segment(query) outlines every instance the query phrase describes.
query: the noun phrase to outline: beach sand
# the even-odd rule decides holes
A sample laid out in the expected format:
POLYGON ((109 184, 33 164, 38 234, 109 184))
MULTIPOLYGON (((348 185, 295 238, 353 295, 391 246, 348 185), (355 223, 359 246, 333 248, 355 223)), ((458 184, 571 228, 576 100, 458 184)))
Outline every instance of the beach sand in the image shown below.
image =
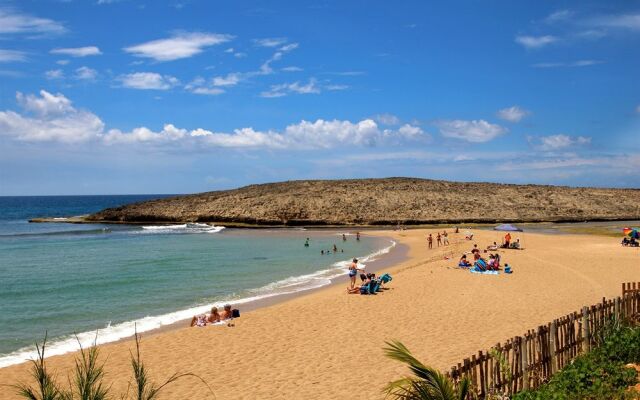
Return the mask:
MULTIPOLYGON (((341 399, 353 396, 370 399, 383 398, 381 390, 386 383, 407 373, 406 367, 384 357, 382 349, 386 340, 400 339, 424 363, 445 370, 470 355, 586 305, 620 295, 621 282, 640 281, 640 250, 621 247, 617 238, 582 235, 547 235, 537 234, 511 235, 522 238, 525 251, 501 250, 502 261, 511 264, 513 275, 483 276, 455 268, 460 254, 476 243, 483 248, 502 237, 496 232, 475 230, 474 242, 463 240, 463 234, 450 235, 452 245, 431 250, 426 249, 425 235, 436 230, 421 230, 366 232, 393 238, 408 247, 408 259, 389 269, 393 276, 390 289, 375 296, 346 295, 344 286, 334 286, 243 314, 234 327, 186 328, 144 335, 141 344, 143 358, 154 379, 161 380, 177 372, 198 374, 210 385, 218 399, 341 399)), ((132 339, 101 346, 101 355, 106 362, 107 382, 113 382, 113 393, 124 393, 131 378, 129 352, 134 346, 132 339)), ((166 388, 160 398, 168 399, 202 399, 213 398, 198 379, 187 377, 166 388)), ((29 363, 0 369, 0 385, 29 380, 29 363)), ((74 353, 48 358, 48 365, 64 382, 73 365, 74 353)), ((0 399, 17 399, 9 387, 0 386, 0 399)))

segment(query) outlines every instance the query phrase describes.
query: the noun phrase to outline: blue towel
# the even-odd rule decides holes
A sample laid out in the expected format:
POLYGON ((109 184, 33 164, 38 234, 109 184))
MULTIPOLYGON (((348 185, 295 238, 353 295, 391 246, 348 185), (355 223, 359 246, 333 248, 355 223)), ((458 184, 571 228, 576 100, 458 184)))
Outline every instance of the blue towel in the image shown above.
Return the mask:
POLYGON ((480 274, 493 275, 497 275, 500 273, 497 271, 482 271, 474 269, 470 269, 470 272, 473 273, 480 274))

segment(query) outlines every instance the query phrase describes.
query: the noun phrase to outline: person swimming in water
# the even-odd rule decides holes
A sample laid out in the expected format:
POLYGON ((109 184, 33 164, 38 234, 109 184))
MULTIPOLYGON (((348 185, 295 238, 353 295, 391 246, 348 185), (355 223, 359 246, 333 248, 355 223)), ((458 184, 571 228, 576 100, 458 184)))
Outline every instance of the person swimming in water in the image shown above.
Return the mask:
POLYGON ((342 234, 342 240, 344 241, 348 240, 347 239, 345 234, 342 234))
POLYGON ((306 240, 304 244, 305 247, 309 247, 309 238, 306 238, 306 240))
POLYGON ((333 252, 336 253, 338 249, 337 248, 336 244, 334 244, 333 247, 333 252))

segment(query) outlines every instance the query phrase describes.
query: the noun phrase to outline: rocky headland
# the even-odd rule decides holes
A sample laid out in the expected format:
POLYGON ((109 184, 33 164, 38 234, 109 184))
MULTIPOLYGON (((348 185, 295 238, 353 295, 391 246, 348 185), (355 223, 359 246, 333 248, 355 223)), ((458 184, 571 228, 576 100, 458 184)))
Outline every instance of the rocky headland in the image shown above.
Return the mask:
POLYGON ((104 210, 74 222, 141 223, 175 223, 201 222, 243 226, 297 226, 426 224, 447 223, 534 222, 551 221, 555 222, 640 219, 640 189, 626 189, 581 188, 556 186, 453 182, 411 178, 386 178, 380 179, 326 180, 291 181, 247 186, 237 189, 178 196, 142 202, 104 210))

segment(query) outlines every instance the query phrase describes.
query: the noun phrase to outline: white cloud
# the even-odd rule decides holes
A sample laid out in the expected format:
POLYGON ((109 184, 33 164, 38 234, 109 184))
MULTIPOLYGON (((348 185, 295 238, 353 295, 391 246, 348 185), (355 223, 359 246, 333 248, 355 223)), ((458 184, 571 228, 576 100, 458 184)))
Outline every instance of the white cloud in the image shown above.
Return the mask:
POLYGON ((640 31, 640 13, 628 13, 630 14, 611 15, 598 17, 593 19, 589 21, 589 24, 600 27, 609 28, 626 29, 636 31, 640 31))
POLYGON ((283 45, 287 42, 287 38, 264 38, 262 39, 254 39, 254 43, 258 46, 265 47, 277 47, 283 45))
POLYGON ((313 122, 305 121, 287 126, 282 132, 270 130, 266 131, 260 131, 250 127, 236 129, 231 133, 215 132, 200 128, 190 131, 177 128, 170 124, 165 125, 162 131, 156 132, 144 127, 137 128, 128 133, 117 130, 110 130, 104 137, 105 143, 110 144, 150 143, 175 142, 180 140, 211 147, 262 149, 327 149, 346 145, 363 146, 374 146, 379 143, 390 140, 419 140, 423 136, 428 136, 419 128, 407 125, 396 131, 389 130, 381 131, 373 120, 367 119, 355 123, 348 121, 334 120, 330 121, 320 119, 313 122))
POLYGON ((117 129, 110 129, 106 132, 104 123, 93 113, 74 108, 70 100, 63 95, 41 91, 39 95, 24 95, 17 92, 17 101, 24 112, 21 114, 11 111, 0 112, 0 133, 18 140, 33 141, 55 141, 68 143, 87 141, 112 145, 132 145, 137 143, 161 145, 167 143, 173 147, 177 144, 187 146, 261 149, 326 149, 344 146, 373 146, 386 143, 417 141, 430 137, 421 128, 406 124, 396 130, 381 130, 373 119, 366 119, 356 122, 345 120, 328 120, 304 121, 289 125, 281 131, 270 130, 262 131, 249 127, 236 129, 229 133, 200 128, 189 130, 166 123, 160 132, 142 126, 127 132, 117 129))
POLYGON ((22 62, 27 60, 26 53, 21 51, 14 50, 0 49, 0 63, 17 62, 22 62))
POLYGON ((94 46, 85 46, 87 47, 69 48, 57 48, 50 51, 51 54, 64 55, 75 57, 83 57, 90 56, 101 55, 102 53, 98 47, 94 46))
POLYGON ((155 142, 166 141, 175 141, 183 138, 188 135, 187 130, 177 128, 171 124, 165 124, 161 132, 155 132, 145 127, 134 128, 131 132, 125 133, 116 129, 109 130, 103 137, 103 139, 106 144, 120 143, 155 142))
POLYGON ((265 75, 272 74, 273 70, 270 64, 281 59, 283 55, 289 52, 295 50, 299 46, 298 43, 292 43, 281 47, 266 61, 261 65, 259 71, 252 74, 265 75))
POLYGON ((40 115, 62 114, 73 110, 70 100, 60 93, 56 94, 52 94, 46 91, 42 90, 40 92, 40 98, 33 94, 25 95, 20 92, 15 93, 18 104, 25 110, 40 115))
POLYGON ((543 36, 518 36, 515 38, 515 42, 523 46, 528 49, 538 49, 555 42, 558 40, 555 36, 547 35, 543 36))
POLYGON ((282 97, 292 93, 299 94, 319 94, 321 91, 320 87, 317 84, 317 79, 311 78, 306 84, 302 84, 298 81, 292 83, 288 83, 273 85, 271 87, 268 91, 265 91, 260 94, 261 97, 270 98, 282 97))
POLYGON ((545 151, 554 151, 566 149, 571 147, 587 145, 591 143, 591 138, 582 136, 572 136, 561 134, 556 135, 542 136, 529 138, 529 142, 533 144, 537 149, 545 151))
POLYGON ((530 112, 518 106, 514 106, 502 109, 497 112, 497 116, 501 119, 514 123, 518 122, 530 114, 530 112))
POLYGON ((226 92, 222 89, 217 87, 212 87, 208 85, 205 79, 199 76, 194 79, 189 83, 185 87, 185 89, 195 94, 206 95, 218 95, 226 92))
POLYGON ((216 86, 233 86, 237 85, 240 81, 242 76, 238 73, 230 73, 225 76, 221 76, 215 77, 213 79, 213 85, 216 86))
POLYGON ((295 66, 289 66, 281 69, 282 71, 287 72, 299 72, 303 71, 303 69, 299 67, 295 66))
POLYGON ((178 79, 172 76, 149 72, 138 72, 129 74, 121 75, 118 79, 124 87, 135 89, 148 90, 167 90, 172 88, 179 84, 178 79))
POLYGON ((60 79, 64 78, 64 72, 60 69, 56 69, 54 70, 49 70, 45 72, 45 75, 47 79, 60 79))
POLYGON ((3 8, 5 9, 0 9, 0 34, 33 34, 37 35, 52 34, 63 34, 67 29, 60 23, 50 19, 36 17, 26 14, 20 13, 11 9, 3 8))
POLYGON ((400 119, 396 116, 392 114, 386 113, 382 113, 384 114, 378 114, 374 116, 374 119, 378 122, 384 125, 396 125, 400 124, 400 119))
POLYGON ((470 142, 477 143, 481 143, 490 141, 501 135, 506 133, 507 129, 499 125, 490 123, 484 120, 445 120, 435 123, 439 128, 440 132, 444 137, 464 140, 470 142))
POLYGON ((217 95, 221 94, 225 92, 224 90, 219 88, 201 87, 196 87, 191 90, 191 92, 195 94, 206 95, 217 95))
POLYGON ((553 62, 537 63, 532 65, 532 67, 537 68, 550 68, 573 67, 582 67, 591 66, 604 63, 603 61, 595 60, 590 60, 586 59, 584 60, 580 60, 569 62, 553 62))
POLYGON ((61 65, 65 65, 69 64, 70 61, 68 60, 60 60, 56 61, 56 64, 61 65))
POLYGON ((554 12, 547 16, 544 20, 547 23, 554 23, 568 20, 569 19, 575 14, 573 11, 565 9, 561 10, 559 10, 554 12))
POLYGON ((70 101, 62 94, 52 94, 42 90, 40 96, 30 95, 24 95, 18 92, 16 96, 18 103, 26 113, 32 113, 33 117, 24 115, 11 111, 0 111, 0 135, 6 135, 22 141, 55 141, 67 143, 81 142, 97 138, 102 133, 104 126, 103 122, 95 115, 89 112, 75 109, 70 101))
POLYGON ((79 80, 91 81, 95 80, 98 74, 97 71, 91 68, 84 66, 80 67, 75 70, 75 75, 74 77, 79 80))
POLYGON ((234 38, 232 35, 211 33, 179 33, 169 38, 156 40, 124 48, 124 51, 132 54, 137 57, 151 58, 157 61, 169 61, 192 57, 202 52, 204 48, 228 42, 234 38))
POLYGON ((324 86, 325 89, 330 91, 334 91, 345 90, 349 88, 349 86, 348 85, 340 84, 329 84, 324 86))
POLYGON ((399 135, 406 139, 412 140, 416 140, 421 137, 425 135, 425 132, 419 127, 408 124, 404 124, 397 131, 399 135))

